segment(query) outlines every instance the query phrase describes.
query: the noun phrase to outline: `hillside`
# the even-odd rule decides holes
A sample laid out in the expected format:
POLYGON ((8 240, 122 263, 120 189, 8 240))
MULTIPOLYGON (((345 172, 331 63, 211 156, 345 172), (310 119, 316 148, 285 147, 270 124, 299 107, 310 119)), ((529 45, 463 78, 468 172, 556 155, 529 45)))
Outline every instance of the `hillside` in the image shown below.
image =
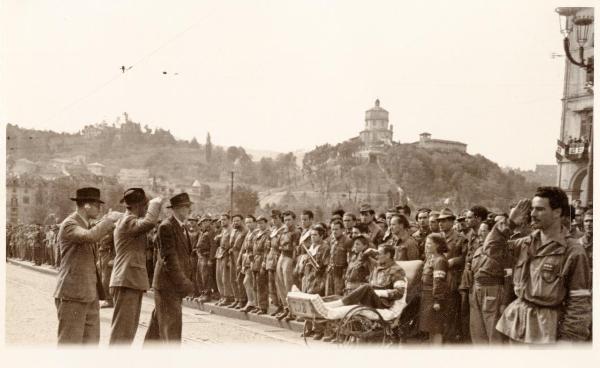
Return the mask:
POLYGON ((305 155, 303 170, 313 187, 322 193, 337 192, 349 193, 347 198, 352 199, 352 192, 358 194, 367 192, 385 194, 384 199, 378 205, 383 206, 400 203, 407 203, 413 208, 424 206, 438 209, 447 206, 460 211, 477 203, 492 209, 508 210, 509 205, 518 199, 530 196, 539 184, 526 181, 523 176, 512 171, 504 172, 497 164, 482 156, 453 151, 445 151, 421 148, 412 144, 396 144, 389 147, 377 165, 366 163, 357 157, 359 143, 351 140, 339 144, 335 146, 329 145, 320 146, 305 155))
MULTIPOLYGON (((448 206, 456 210, 479 204, 496 209, 507 210, 510 203, 530 195, 537 185, 512 170, 503 171, 498 165, 481 155, 425 149, 411 144, 397 144, 390 146, 379 160, 370 162, 357 156, 362 143, 356 138, 334 145, 328 144, 317 147, 309 152, 276 153, 265 151, 254 151, 260 159, 254 157, 242 147, 221 147, 212 143, 208 135, 202 145, 194 138, 189 141, 175 139, 170 132, 159 128, 152 130, 133 121, 124 113, 124 119, 110 125, 105 123, 87 126, 76 134, 72 134, 23 129, 15 125, 7 124, 7 167, 10 172, 16 161, 24 159, 34 172, 42 170, 49 160, 68 159, 79 156, 87 163, 98 162, 106 167, 105 176, 115 176, 123 168, 147 169, 150 176, 173 185, 171 191, 190 186, 197 179, 210 195, 200 207, 218 211, 228 208, 230 172, 235 171, 235 184, 256 192, 264 210, 274 206, 299 210, 304 207, 319 207, 319 211, 327 211, 340 206, 355 210, 361 202, 369 201, 380 210, 395 204, 408 202, 411 207, 427 206, 437 208, 448 206)), ((78 168, 84 175, 87 167, 81 164, 78 168)))

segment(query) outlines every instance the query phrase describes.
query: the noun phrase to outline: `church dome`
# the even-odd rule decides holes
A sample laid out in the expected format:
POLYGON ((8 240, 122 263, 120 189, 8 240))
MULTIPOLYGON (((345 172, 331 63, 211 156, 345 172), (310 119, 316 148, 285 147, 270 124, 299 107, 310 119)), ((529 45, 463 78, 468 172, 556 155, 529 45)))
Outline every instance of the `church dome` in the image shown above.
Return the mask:
POLYGON ((385 120, 387 121, 389 117, 389 112, 381 107, 380 106, 380 102, 378 98, 375 102, 375 106, 365 112, 365 120, 385 120))

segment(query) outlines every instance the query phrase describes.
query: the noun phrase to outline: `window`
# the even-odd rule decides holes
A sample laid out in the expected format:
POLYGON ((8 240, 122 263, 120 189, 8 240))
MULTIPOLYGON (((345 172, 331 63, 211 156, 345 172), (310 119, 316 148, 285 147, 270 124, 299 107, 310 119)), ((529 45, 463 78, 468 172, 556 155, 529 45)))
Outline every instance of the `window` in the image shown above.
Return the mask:
POLYGON ((590 133, 592 130, 593 113, 591 110, 581 111, 580 118, 581 123, 580 128, 580 138, 584 137, 588 139, 590 138, 590 133))

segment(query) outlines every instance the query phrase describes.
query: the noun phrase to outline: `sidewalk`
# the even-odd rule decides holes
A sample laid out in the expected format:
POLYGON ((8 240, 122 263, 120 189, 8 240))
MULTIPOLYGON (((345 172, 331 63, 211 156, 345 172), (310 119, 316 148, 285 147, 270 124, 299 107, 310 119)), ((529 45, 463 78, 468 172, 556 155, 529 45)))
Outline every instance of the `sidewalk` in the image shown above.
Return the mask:
MULTIPOLYGON (((184 299, 182 304, 187 307, 192 308, 209 313, 235 319, 246 321, 251 321, 275 327, 288 329, 300 333, 303 331, 304 324, 296 321, 287 322, 283 321, 279 321, 275 318, 268 315, 259 315, 244 313, 238 310, 217 306, 213 302, 207 303, 201 303, 184 299)), ((54 276, 58 275, 58 270, 48 265, 37 266, 27 261, 12 259, 6 259, 8 263, 39 272, 48 274, 54 276)), ((143 295, 153 300, 154 296, 153 291, 149 291, 143 295)))

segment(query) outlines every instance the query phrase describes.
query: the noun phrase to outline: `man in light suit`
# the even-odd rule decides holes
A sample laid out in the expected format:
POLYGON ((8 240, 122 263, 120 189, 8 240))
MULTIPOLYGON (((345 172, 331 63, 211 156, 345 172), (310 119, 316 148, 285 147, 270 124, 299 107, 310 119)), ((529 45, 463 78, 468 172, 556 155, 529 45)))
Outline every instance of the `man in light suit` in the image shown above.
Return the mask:
POLYGON ((96 265, 97 261, 96 244, 102 237, 112 231, 114 224, 122 214, 118 212, 111 212, 90 229, 90 220, 97 218, 100 212, 100 207, 104 202, 100 200, 100 189, 88 187, 77 189, 75 197, 70 199, 77 203, 77 210, 66 218, 61 224, 58 236, 59 249, 61 260, 57 281, 57 285, 54 295, 58 319, 58 344, 98 344, 100 328, 99 319, 99 300, 105 299, 100 276, 96 265))
POLYGON ((170 199, 170 206, 166 207, 172 209, 172 215, 161 223, 158 229, 159 257, 156 265, 153 282, 155 306, 145 338, 146 341, 158 340, 171 343, 180 343, 182 331, 182 299, 194 292, 194 285, 190 278, 192 269, 190 257, 191 244, 189 234, 184 224, 190 213, 192 204, 187 193, 180 193, 170 199))
POLYGON ((110 283, 114 296, 115 309, 113 314, 110 339, 110 344, 131 344, 135 336, 139 321, 143 293, 149 289, 148 275, 146 265, 147 234, 157 222, 162 203, 162 198, 158 197, 149 201, 143 189, 139 188, 130 188, 125 192, 121 202, 126 204, 126 211, 124 215, 116 224, 114 239, 116 254, 110 283))

